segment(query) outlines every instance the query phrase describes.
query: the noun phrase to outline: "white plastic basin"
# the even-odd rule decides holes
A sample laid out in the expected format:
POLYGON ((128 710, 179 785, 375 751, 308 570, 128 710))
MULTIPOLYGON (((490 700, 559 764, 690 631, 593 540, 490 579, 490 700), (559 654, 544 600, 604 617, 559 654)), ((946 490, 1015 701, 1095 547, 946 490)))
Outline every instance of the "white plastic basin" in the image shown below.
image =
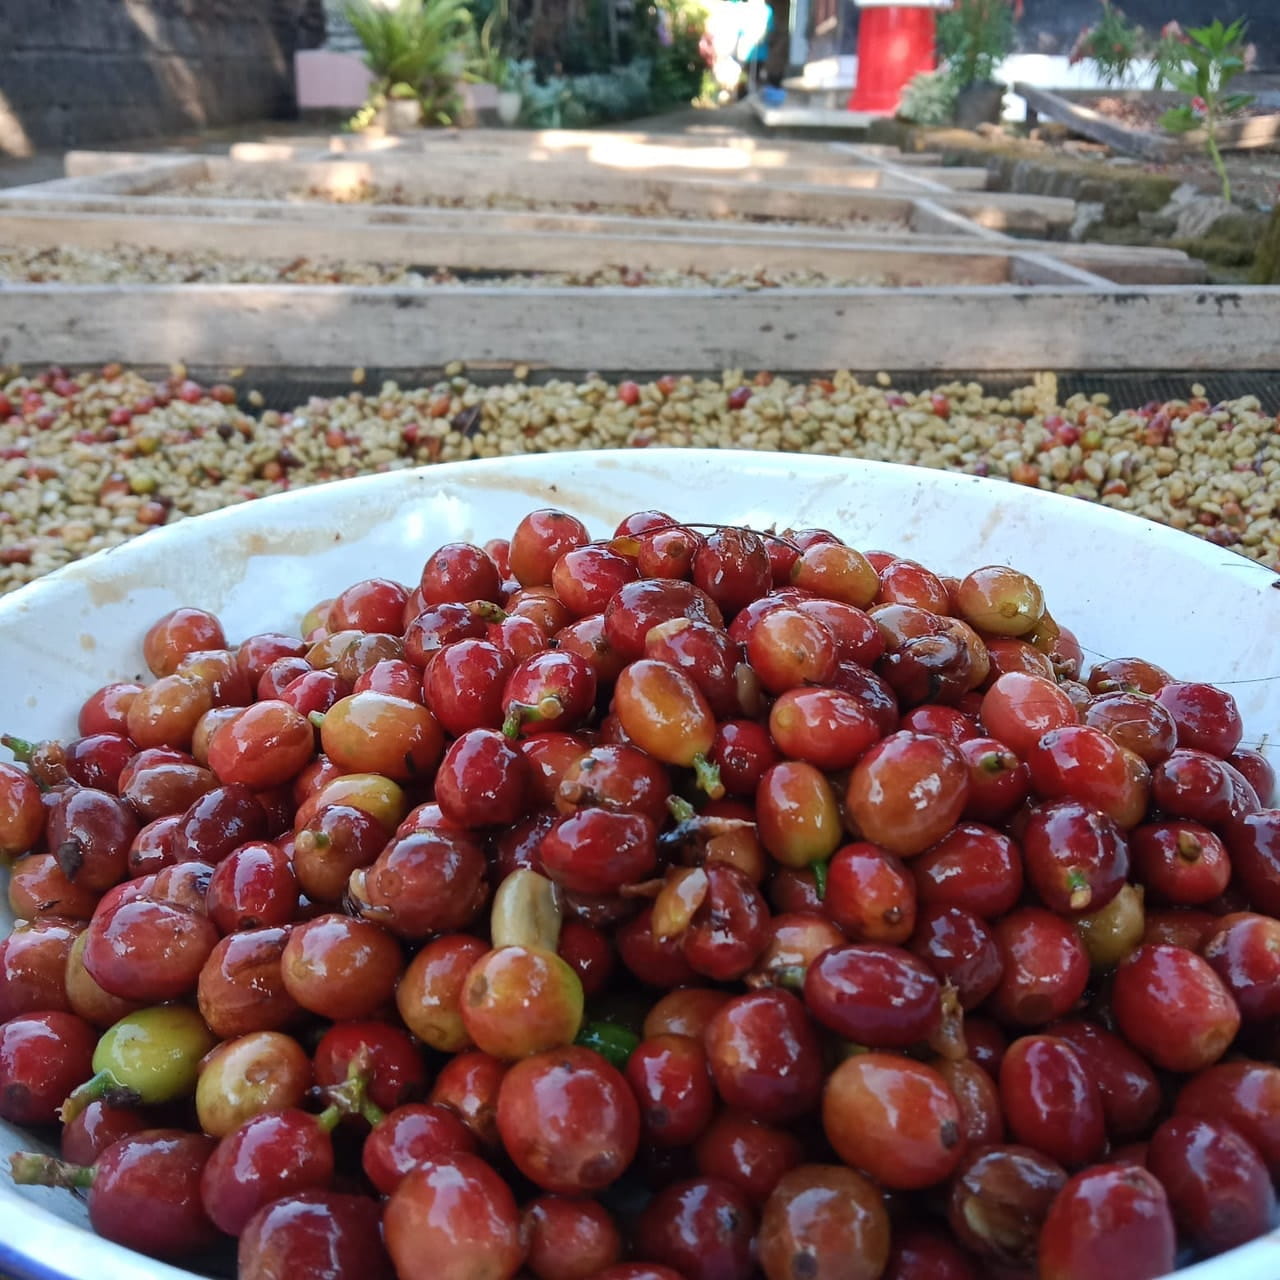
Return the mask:
MULTIPOLYGON (((415 582, 426 555, 443 541, 506 536, 529 509, 555 505, 575 512, 600 534, 630 511, 654 506, 689 521, 829 527, 859 547, 891 549, 947 573, 995 562, 1013 563, 1041 581, 1053 614, 1077 633, 1090 655, 1148 657, 1181 677, 1228 684, 1242 706, 1248 740, 1277 736, 1280 714, 1280 605, 1272 571, 1186 535, 1097 506, 988 480, 886 464, 820 457, 715 451, 652 450, 545 455, 445 465, 354 480, 257 501, 157 531, 0 599, 0 727, 27 738, 74 735, 79 702, 101 683, 142 672, 140 640, 150 621, 177 604, 197 605, 218 612, 232 641, 254 631, 295 628, 307 607, 359 578, 377 575, 415 582)), ((13 1187, 6 1157, 32 1140, 0 1123, 0 1275, 106 1280, 174 1279, 189 1274, 103 1242, 87 1230, 82 1205, 66 1192, 13 1187)), ((1274 1235, 1178 1274, 1186 1280, 1274 1280, 1280 1273, 1280 1238, 1274 1235)), ((12 924, 0 901, 0 935, 12 924)))

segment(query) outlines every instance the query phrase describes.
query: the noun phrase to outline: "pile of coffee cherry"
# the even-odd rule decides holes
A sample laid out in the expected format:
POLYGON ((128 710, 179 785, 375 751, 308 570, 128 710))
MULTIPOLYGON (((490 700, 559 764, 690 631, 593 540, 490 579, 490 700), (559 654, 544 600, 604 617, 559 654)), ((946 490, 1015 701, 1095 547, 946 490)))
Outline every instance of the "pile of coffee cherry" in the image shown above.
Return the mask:
POLYGON ((107 684, 83 702, 75 741, 6 742, 22 765, 0 765, 0 840, 17 927, 0 945, 0 1117, 59 1147, 12 1157, 14 1181, 80 1190, 99 1234, 143 1253, 257 1280, 978 1280, 1145 1280, 1249 1241, 1274 1225, 1280 1158, 1280 826, 1271 765, 1243 742, 1231 694, 1128 657, 1091 666, 1028 575, 996 564, 953 579, 886 552, 859 552, 830 532, 684 524, 656 510, 630 515, 603 541, 566 511, 537 510, 505 540, 440 546, 412 585, 368 578, 310 610, 296 635, 257 633, 231 645, 213 614, 183 607, 153 624, 143 648, 154 682, 107 684))

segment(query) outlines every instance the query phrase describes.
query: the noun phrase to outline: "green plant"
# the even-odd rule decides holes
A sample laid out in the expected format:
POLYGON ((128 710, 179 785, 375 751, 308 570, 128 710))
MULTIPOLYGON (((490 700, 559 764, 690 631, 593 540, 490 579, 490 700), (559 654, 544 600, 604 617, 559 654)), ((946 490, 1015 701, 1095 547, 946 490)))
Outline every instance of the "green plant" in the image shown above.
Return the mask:
POLYGON ((1180 44, 1176 58, 1172 56, 1160 65, 1161 80, 1188 97, 1189 101, 1163 114, 1161 124, 1168 131, 1181 134, 1203 129, 1206 150, 1221 181, 1223 199, 1231 200, 1231 183, 1215 135, 1217 127, 1225 117, 1242 110, 1254 101, 1253 95, 1227 92, 1229 84, 1245 69, 1245 23, 1243 19, 1226 26, 1218 19, 1208 26, 1186 30, 1186 44, 1180 44))
POLYGON ((403 0, 387 5, 368 0, 348 0, 345 13, 365 49, 365 62, 375 76, 371 97, 388 96, 400 85, 406 85, 421 102, 425 119, 448 124, 458 109, 458 78, 464 66, 474 27, 465 0, 403 0))
POLYGON ((700 51, 700 44, 709 14, 700 0, 653 0, 650 4, 638 10, 633 34, 637 57, 648 58, 652 64, 651 85, 652 101, 655 109, 678 105, 687 105, 700 96, 706 63, 700 51))
POLYGON ((996 68, 1012 50, 1014 43, 1014 14, 1009 0, 957 0, 953 8, 939 14, 937 25, 937 43, 957 90, 991 81, 996 68))
POLYGON ((1105 84, 1115 86, 1124 85, 1132 79, 1134 63, 1146 53, 1149 43, 1145 30, 1140 26, 1130 23, 1123 12, 1107 0, 1103 0, 1102 15, 1093 26, 1082 31, 1071 52, 1069 62, 1073 65, 1086 60, 1092 61, 1105 84))
POLYGON ((957 86, 954 78, 944 71, 917 74, 909 83, 903 93, 898 115, 905 120, 922 125, 938 125, 950 121, 954 115, 957 92, 957 86))

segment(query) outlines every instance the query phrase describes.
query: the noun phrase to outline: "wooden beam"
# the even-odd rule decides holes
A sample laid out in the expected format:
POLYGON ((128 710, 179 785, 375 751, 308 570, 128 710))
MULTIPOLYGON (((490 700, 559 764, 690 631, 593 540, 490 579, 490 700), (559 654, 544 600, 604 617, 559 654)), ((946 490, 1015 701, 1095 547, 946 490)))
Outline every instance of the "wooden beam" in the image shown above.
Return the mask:
MULTIPOLYGON (((61 199, 23 199, 7 203, 0 190, 0 215, 9 241, 49 246, 60 243, 105 246, 142 240, 177 251, 189 247, 187 231, 167 229, 189 227, 209 245, 244 254, 296 256, 300 253, 346 256, 367 260, 451 261, 452 245, 472 245, 462 255, 481 252, 472 242, 535 241, 542 236, 579 237, 606 261, 671 266, 688 261, 681 243, 745 244, 758 262, 802 261, 819 269, 834 270, 826 256, 874 249, 926 251, 937 249, 1007 254, 1014 251, 1045 254, 1120 283, 1200 283, 1207 277, 1203 264, 1178 250, 1011 238, 980 227, 929 201, 913 201, 912 228, 886 229, 873 225, 842 230, 815 226, 545 213, 200 200, 194 198, 89 196, 61 199), (219 228, 234 227, 231 244, 219 228)), ((727 249, 718 261, 736 266, 742 260, 727 249)), ((453 265, 471 261, 461 255, 453 265)))
MULTIPOLYGON (((558 232, 525 232, 371 226, 336 229, 313 223, 213 218, 150 218, 141 237, 136 219, 124 215, 64 213, 0 213, 0 244, 50 248, 67 245, 96 250, 138 245, 172 254, 206 251, 283 263, 295 260, 398 263, 469 270, 502 270, 516 272, 583 272, 621 266, 635 269, 812 271, 831 276, 913 286, 924 284, 997 284, 1010 279, 1010 255, 980 241, 920 248, 908 240, 891 245, 841 240, 788 242, 768 239, 730 239, 695 236, 668 238, 558 232)), ((1071 282, 1066 272, 1051 278, 1058 283, 1071 282)))
POLYGON ((624 289, 562 290, 483 288, 419 290, 197 285, 193 286, 10 286, 0 316, 0 363, 187 362, 204 365, 351 367, 373 362, 385 367, 419 367, 452 361, 524 361, 559 368, 710 370, 737 367, 792 371, 839 367, 979 371, 1022 369, 1158 370, 1267 369, 1275 365, 1275 335, 1280 329, 1280 288, 1016 289, 1003 288, 716 291, 624 289))

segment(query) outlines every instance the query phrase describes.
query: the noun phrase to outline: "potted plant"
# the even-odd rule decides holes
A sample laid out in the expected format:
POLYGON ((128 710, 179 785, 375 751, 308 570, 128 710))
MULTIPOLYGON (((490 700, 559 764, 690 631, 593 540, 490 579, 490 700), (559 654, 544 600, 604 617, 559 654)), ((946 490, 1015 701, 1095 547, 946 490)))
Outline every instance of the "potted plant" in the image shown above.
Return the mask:
POLYGON ((425 120, 431 123, 452 123, 459 102, 458 80, 474 30, 465 0, 348 0, 345 13, 365 49, 365 62, 375 76, 369 105, 382 102, 376 116, 390 129, 413 127, 425 120))
POLYGON ((382 122, 388 132, 404 132, 420 126, 423 118, 423 107, 417 91, 412 85, 402 82, 392 85, 387 92, 385 101, 381 110, 382 122))
POLYGON ((520 116, 523 98, 518 70, 502 46, 498 30, 504 6, 500 4, 490 15, 482 27, 468 78, 477 82, 491 85, 496 92, 496 112, 501 123, 508 126, 515 124, 520 116))
POLYGON ((937 26, 938 45, 956 89, 955 121, 963 127, 973 127, 982 122, 998 123, 1005 87, 994 80, 994 71, 1014 47, 1014 13, 1009 0, 956 0, 952 9, 939 15, 937 26))

